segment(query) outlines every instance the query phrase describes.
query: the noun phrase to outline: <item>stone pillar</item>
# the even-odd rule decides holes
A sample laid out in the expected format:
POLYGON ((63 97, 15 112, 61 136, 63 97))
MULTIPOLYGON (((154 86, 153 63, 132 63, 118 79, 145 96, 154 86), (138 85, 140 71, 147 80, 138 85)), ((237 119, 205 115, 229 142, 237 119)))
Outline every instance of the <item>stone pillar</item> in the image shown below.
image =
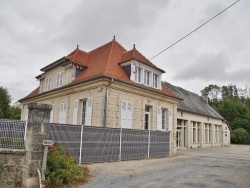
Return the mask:
POLYGON ((38 182, 39 184, 37 169, 42 170, 42 164, 44 151, 44 147, 42 144, 43 140, 47 140, 48 139, 50 116, 50 112, 53 106, 44 104, 31 103, 28 106, 29 111, 26 138, 25 146, 26 154, 24 161, 22 176, 23 181, 22 182, 22 187, 30 188, 33 187, 38 187, 38 182))
POLYGON ((181 120, 181 144, 180 142, 181 147, 184 147, 184 143, 185 141, 184 142, 185 135, 185 131, 184 133, 185 128, 184 130, 185 123, 184 125, 184 120, 181 120))
POLYGON ((211 138, 211 143, 212 147, 214 147, 215 141, 215 136, 218 136, 216 135, 215 134, 215 125, 213 124, 211 124, 211 136, 210 134, 211 138))
POLYGON ((190 148, 191 144, 190 143, 190 121, 188 121, 190 120, 186 121, 186 137, 185 137, 186 139, 185 144, 186 142, 186 147, 189 148, 190 148))
POLYGON ((202 148, 204 144, 204 123, 200 123, 200 147, 202 148))

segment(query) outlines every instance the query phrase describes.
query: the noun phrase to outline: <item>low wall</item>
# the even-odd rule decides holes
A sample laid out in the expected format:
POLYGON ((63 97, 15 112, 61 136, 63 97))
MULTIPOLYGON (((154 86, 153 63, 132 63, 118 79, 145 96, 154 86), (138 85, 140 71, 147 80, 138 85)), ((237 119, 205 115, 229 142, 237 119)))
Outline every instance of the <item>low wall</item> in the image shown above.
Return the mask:
POLYGON ((16 150, 12 150, 0 149, 0 187, 10 188, 15 187, 21 187, 22 183, 22 167, 25 155, 25 151, 16 150))

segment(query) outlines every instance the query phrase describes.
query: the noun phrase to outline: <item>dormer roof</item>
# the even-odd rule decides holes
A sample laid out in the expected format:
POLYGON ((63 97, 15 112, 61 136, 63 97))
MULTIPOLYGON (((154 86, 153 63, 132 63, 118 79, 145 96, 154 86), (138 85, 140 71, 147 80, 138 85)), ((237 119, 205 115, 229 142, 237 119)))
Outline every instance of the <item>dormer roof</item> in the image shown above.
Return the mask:
POLYGON ((133 49, 129 51, 124 53, 121 60, 120 64, 125 63, 123 62, 127 62, 131 60, 135 60, 149 66, 150 67, 151 67, 163 73, 165 73, 165 71, 156 66, 149 60, 138 51, 135 47, 135 45, 134 45, 133 49))

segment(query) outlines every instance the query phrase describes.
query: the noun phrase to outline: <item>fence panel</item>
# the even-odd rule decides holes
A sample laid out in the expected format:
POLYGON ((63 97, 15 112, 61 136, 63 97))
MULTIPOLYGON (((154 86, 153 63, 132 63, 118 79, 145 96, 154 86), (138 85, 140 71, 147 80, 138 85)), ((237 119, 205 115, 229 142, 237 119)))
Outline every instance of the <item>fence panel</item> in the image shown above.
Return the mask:
POLYGON ((70 125, 54 124, 50 124, 49 131, 49 135, 50 139, 54 140, 58 144, 64 147, 65 153, 66 151, 68 152, 74 157, 77 162, 79 162, 80 149, 81 131, 81 126, 70 125))
POLYGON ((122 129, 122 134, 121 153, 121 160, 131 160, 148 158, 148 144, 149 138, 148 140, 149 131, 147 130, 142 130, 126 129, 122 129))
POLYGON ((151 131, 150 134, 150 147, 149 158, 161 157, 165 157, 170 155, 170 136, 170 132, 155 131, 151 131))
POLYGON ((51 139, 52 139, 64 147, 65 151, 68 151, 75 159, 79 163, 86 163, 103 162, 125 160, 132 160, 149 158, 156 157, 164 157, 169 156, 170 149, 169 148, 169 139, 170 133, 168 132, 141 130, 127 129, 86 126, 51 124, 49 134, 51 139))
POLYGON ((25 138, 25 134, 27 122, 26 121, 16 120, 0 119, 0 148, 13 149, 25 149, 25 142, 24 144, 25 138))
POLYGON ((118 161, 119 159, 120 143, 120 129, 105 128, 101 127, 97 127, 83 126, 82 147, 81 158, 81 162, 84 163, 102 162, 113 161, 118 161))

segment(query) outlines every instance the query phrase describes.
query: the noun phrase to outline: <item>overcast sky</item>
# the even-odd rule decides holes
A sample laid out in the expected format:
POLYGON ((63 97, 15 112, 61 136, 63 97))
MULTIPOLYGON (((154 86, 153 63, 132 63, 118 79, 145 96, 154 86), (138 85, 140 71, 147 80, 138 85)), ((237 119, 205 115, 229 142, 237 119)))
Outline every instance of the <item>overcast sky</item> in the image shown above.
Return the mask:
MULTIPOLYGON (((132 0, 107 0, 103 1, 97 0, 86 1, 82 0, 9 0, 0 2, 0 86, 6 87, 11 95, 14 102, 24 97, 36 88, 39 84, 34 77, 40 74, 41 68, 68 54, 75 49, 77 44, 85 51, 89 51, 112 40, 114 34, 118 42, 128 50, 132 49, 133 45, 145 56, 149 59, 199 26, 237 0, 132 0)), ((211 84, 224 85, 235 84, 239 87, 244 87, 247 83, 250 87, 250 0, 241 0, 221 15, 179 43, 152 60, 154 64, 166 71, 163 80, 191 91, 200 94, 200 90, 211 84)))

